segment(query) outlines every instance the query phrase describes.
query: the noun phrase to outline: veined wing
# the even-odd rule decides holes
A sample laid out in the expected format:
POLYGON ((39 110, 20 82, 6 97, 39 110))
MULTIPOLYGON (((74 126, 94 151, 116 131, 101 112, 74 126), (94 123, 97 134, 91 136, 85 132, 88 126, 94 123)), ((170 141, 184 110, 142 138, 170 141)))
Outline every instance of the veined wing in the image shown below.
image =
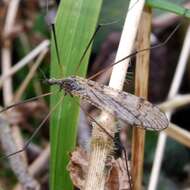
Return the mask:
MULTIPOLYGON (((70 84, 72 84, 69 89, 69 93, 75 96, 79 96, 80 98, 85 100, 92 104, 98 108, 114 115, 115 117, 124 121, 131 125, 149 130, 155 130, 157 131, 165 129, 169 123, 167 118, 165 114, 156 106, 144 99, 145 98, 138 97, 127 92, 119 91, 104 85, 102 85, 96 82, 79 77, 70 77, 63 81, 70 81, 70 84)), ((68 89, 64 89, 67 91, 68 92, 68 89)))

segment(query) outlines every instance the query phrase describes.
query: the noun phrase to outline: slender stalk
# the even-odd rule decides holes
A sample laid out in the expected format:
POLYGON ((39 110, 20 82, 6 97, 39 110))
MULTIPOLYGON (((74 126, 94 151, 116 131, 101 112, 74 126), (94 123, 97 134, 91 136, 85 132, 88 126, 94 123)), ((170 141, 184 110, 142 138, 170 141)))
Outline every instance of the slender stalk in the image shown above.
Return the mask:
MULTIPOLYGON (((46 169, 49 160, 50 152, 50 146, 49 143, 46 147, 40 154, 32 163, 29 167, 28 170, 30 175, 33 176, 38 176, 38 174, 43 172, 44 170, 45 167, 46 169)), ((19 182, 18 185, 17 183, 13 189, 14 190, 22 190, 22 188, 19 182)))
MULTIPOLYGON (((27 166, 25 162, 21 159, 21 155, 19 154, 18 154, 11 157, 10 156, 9 161, 12 169, 18 180, 22 185, 23 188, 27 190, 32 189, 39 190, 40 188, 40 186, 38 182, 29 174, 27 166)), ((12 154, 10 153, 16 152, 17 148, 17 147, 13 138, 11 129, 5 116, 3 115, 1 115, 0 120, 0 137, 2 146, 7 155, 12 154)))
POLYGON ((29 53, 21 60, 14 65, 14 66, 10 68, 9 72, 5 74, 5 73, 0 76, 0 88, 1 88, 4 81, 11 76, 21 69, 28 64, 40 53, 49 46, 49 40, 45 40, 41 43, 34 49, 29 53))
MULTIPOLYGON (((171 98, 175 96, 178 92, 186 66, 190 52, 190 27, 188 27, 188 28, 181 53, 174 76, 170 89, 168 96, 168 98, 171 98)), ((158 182, 158 179, 160 171, 164 151, 166 143, 167 137, 166 133, 162 132, 159 135, 159 136, 156 149, 155 157, 152 170, 151 173, 150 180, 148 188, 148 190, 155 190, 158 182)), ((168 119, 170 119, 172 112, 167 112, 168 119)))
MULTIPOLYGON (((87 179, 84 190, 103 190, 104 188, 106 172, 105 171, 105 161, 110 154, 113 148, 113 144, 112 139, 105 134, 98 126, 93 128, 92 142, 91 143, 92 148, 90 158, 89 168, 87 176, 87 179), (96 167, 101 161, 101 167, 96 167), (96 171, 93 169, 96 168, 96 171)), ((129 7, 130 11, 127 13, 125 22, 121 37, 121 38, 117 54, 115 62, 123 58, 131 53, 133 49, 133 45, 135 40, 136 34, 142 11, 145 2, 141 1, 131 0, 129 7)), ((110 81, 109 86, 118 89, 122 89, 124 83, 129 61, 129 59, 127 59, 122 62, 114 66, 113 69, 110 81)), ((116 129, 113 123, 114 120, 113 117, 108 114, 103 112, 100 116, 99 123, 112 135, 115 133, 116 129)))
MULTIPOLYGON (((145 131, 145 130, 137 128, 133 128, 132 149, 132 172, 133 186, 133 190, 138 190, 142 189, 142 181, 143 169, 144 153, 145 131)), ((149 65, 149 56, 150 52, 148 51, 147 51, 140 54, 137 54, 137 59, 135 77, 135 93, 138 97, 139 96, 147 98, 148 90, 149 65)), ((149 8, 145 7, 142 15, 139 29, 137 39, 137 49, 143 49, 150 46, 150 42, 151 22, 151 17, 152 19, 151 11, 149 8)))
POLYGON ((190 94, 185 94, 187 95, 178 95, 171 99, 164 102, 160 104, 159 105, 159 106, 162 110, 166 112, 171 111, 175 111, 173 110, 179 109, 179 108, 190 104, 190 94))
MULTIPOLYGON (((15 0, 11 0, 9 3, 6 17, 5 22, 5 24, 3 32, 3 40, 1 53, 2 65, 2 73, 3 75, 7 75, 10 72, 12 59, 11 57, 12 51, 12 41, 9 37, 13 29, 16 16, 18 8, 20 2, 19 0, 13 1, 15 0)), ((8 79, 4 81, 3 86, 3 97, 4 105, 7 106, 11 104, 12 103, 13 95, 12 78, 8 78, 8 79)), ((14 126, 14 130, 11 131, 9 128, 9 126, 7 126, 7 129, 10 130, 13 138, 9 138, 12 142, 17 144, 17 148, 18 148, 23 145, 23 140, 19 130, 18 126, 14 126)), ((26 163, 26 158, 24 152, 22 155, 22 159, 20 156, 20 161, 22 161, 26 163)), ((4 134, 7 135, 7 133, 4 134)), ((10 162, 12 161, 10 160, 9 160, 10 162)))
POLYGON ((42 61, 47 53, 48 51, 47 47, 46 50, 45 48, 43 52, 42 50, 42 52, 39 56, 38 58, 33 65, 30 70, 28 74, 23 82, 20 86, 16 93, 15 92, 14 101, 15 102, 19 101, 23 93, 26 89, 29 83, 35 74, 36 71, 42 62, 42 61))
POLYGON ((168 127, 165 131, 167 135, 175 140, 180 143, 190 148, 190 132, 181 128, 175 124, 171 123, 170 122, 169 129, 168 127))

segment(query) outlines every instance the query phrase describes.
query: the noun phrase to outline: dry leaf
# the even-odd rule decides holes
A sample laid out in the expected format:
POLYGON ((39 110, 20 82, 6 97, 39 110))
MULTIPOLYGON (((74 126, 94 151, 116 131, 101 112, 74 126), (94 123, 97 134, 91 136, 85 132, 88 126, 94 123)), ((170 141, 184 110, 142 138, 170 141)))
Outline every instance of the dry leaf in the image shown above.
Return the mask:
MULTIPOLYGON (((112 156, 110 160, 106 163, 107 169, 107 177, 105 186, 105 190, 127 190, 129 189, 129 185, 128 181, 129 177, 127 174, 126 166, 125 164, 125 160, 120 158, 119 157, 116 161, 112 156)), ((68 167, 68 171, 70 172, 70 176, 72 181, 74 185, 80 189, 83 189, 85 181, 85 177, 87 174, 88 165, 89 157, 88 153, 83 149, 79 147, 77 149, 70 154, 70 161, 68 167)))

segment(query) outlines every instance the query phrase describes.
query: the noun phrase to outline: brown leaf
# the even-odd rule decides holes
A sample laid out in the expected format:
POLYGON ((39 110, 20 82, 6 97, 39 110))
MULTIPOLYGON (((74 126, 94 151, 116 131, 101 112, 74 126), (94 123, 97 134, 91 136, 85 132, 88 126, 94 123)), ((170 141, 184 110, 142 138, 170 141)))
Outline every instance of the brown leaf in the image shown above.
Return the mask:
POLYGON ((106 185, 105 186, 105 190, 128 190, 129 188, 129 175, 128 177, 126 167, 125 160, 121 158, 116 159, 116 161, 112 156, 111 164, 111 168, 109 170, 107 177, 106 185))
POLYGON ((85 177, 87 173, 88 163, 89 158, 88 157, 87 152, 83 149, 79 147, 77 149, 70 154, 70 161, 67 168, 70 173, 70 176, 72 181, 74 185, 80 189, 83 189, 85 180, 85 177))
MULTIPOLYGON (((128 181, 129 177, 127 174, 126 168, 125 161, 124 159, 118 158, 116 161, 112 156, 110 160, 106 164, 107 168, 107 177, 105 186, 105 190, 127 190, 129 189, 129 185, 128 181)), ((83 189, 85 181, 85 177, 87 174, 89 156, 85 150, 79 147, 76 150, 71 153, 70 157, 70 161, 68 167, 68 171, 70 172, 70 176, 72 181, 74 185, 80 189, 83 189)))

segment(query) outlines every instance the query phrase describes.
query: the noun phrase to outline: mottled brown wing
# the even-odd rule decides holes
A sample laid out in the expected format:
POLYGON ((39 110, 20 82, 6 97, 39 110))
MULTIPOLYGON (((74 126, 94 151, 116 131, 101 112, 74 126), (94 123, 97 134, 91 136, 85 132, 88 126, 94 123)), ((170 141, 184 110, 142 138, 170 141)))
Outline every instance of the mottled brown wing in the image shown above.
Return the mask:
POLYGON ((155 130, 157 131, 165 129, 169 123, 167 118, 165 114, 156 106, 142 98, 122 91, 118 91, 111 88, 107 86, 101 85, 96 82, 77 77, 77 81, 79 86, 80 86, 79 90, 70 92, 74 95, 80 96, 83 99, 87 101, 95 106, 100 109, 108 112, 112 114, 117 118, 133 126, 140 127, 149 130, 155 130))

